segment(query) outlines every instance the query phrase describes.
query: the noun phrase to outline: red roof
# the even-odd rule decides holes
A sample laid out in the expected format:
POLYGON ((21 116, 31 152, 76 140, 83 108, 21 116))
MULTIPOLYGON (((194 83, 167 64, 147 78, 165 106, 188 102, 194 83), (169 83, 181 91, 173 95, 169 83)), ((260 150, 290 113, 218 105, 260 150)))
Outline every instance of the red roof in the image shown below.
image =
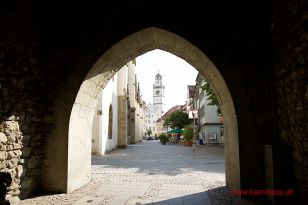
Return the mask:
POLYGON ((168 117, 173 113, 178 110, 181 110, 182 109, 184 105, 177 105, 173 107, 168 110, 162 117, 157 120, 158 122, 162 120, 164 120, 168 117))

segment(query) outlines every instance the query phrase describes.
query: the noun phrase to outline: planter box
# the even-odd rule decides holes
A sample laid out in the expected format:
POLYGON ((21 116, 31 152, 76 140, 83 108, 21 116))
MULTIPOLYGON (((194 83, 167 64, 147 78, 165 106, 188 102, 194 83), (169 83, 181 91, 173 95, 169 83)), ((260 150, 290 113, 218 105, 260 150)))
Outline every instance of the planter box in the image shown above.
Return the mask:
POLYGON ((188 141, 184 140, 184 146, 192 146, 193 142, 194 141, 188 141))

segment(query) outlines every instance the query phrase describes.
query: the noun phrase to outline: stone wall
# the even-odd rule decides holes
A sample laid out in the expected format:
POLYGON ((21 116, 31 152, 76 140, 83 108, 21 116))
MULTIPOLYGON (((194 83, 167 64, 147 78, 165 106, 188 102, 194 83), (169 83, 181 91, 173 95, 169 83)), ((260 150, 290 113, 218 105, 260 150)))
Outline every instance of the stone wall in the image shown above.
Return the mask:
POLYGON ((32 8, 24 2, 5 1, 2 5, 0 11, 1 32, 0 41, 0 137, 0 172, 10 172, 13 179, 12 185, 10 186, 8 194, 10 201, 26 197, 35 192, 41 180, 41 169, 45 152, 44 146, 45 142, 45 137, 54 123, 54 119, 49 102, 44 94, 46 90, 46 84, 38 60, 40 57, 40 51, 39 40, 34 28, 32 16, 32 8))
MULTIPOLYGON (((13 180, 8 192, 7 197, 10 198, 14 198, 20 194, 20 190, 19 190, 21 182, 21 177, 23 173, 23 167, 24 161, 21 157, 22 153, 21 149, 23 145, 22 146, 22 141, 23 137, 21 132, 20 132, 18 120, 17 122, 14 117, 12 117, 6 121, 2 121, 0 128, 0 168, 1 172, 9 172, 13 180)), ((18 200, 17 198, 12 200, 18 200)))
POLYGON ((277 129, 280 143, 288 145, 291 149, 293 160, 293 170, 298 183, 297 191, 301 196, 301 200, 308 202, 308 134, 308 126, 307 122, 308 118, 308 71, 307 67, 308 53, 307 45, 308 39, 308 34, 304 27, 308 25, 308 18, 307 1, 303 0, 284 0, 273 4, 274 11, 272 18, 272 28, 274 63, 275 94, 277 111, 276 111, 277 129))

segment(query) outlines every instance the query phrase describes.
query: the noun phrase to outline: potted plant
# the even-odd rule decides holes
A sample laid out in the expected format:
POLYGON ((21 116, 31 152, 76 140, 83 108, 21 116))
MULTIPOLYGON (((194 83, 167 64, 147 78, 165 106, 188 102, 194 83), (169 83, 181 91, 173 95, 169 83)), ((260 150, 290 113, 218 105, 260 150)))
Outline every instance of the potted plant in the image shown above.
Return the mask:
POLYGON ((163 134, 163 133, 159 135, 159 137, 161 144, 166 145, 166 142, 170 140, 169 139, 166 134, 163 134))
POLYGON ((192 146, 193 143, 192 138, 193 140, 193 135, 194 129, 190 126, 186 126, 188 127, 185 127, 183 132, 184 140, 184 146, 192 146))

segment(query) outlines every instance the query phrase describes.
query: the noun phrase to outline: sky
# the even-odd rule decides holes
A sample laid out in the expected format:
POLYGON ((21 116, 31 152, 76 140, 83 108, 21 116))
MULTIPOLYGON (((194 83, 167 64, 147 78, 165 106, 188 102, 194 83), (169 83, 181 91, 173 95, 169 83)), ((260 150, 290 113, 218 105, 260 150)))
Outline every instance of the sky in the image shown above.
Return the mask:
POLYGON ((140 84, 140 88, 143 100, 148 104, 149 103, 153 104, 153 85, 155 82, 155 77, 158 72, 163 76, 163 83, 165 86, 165 98, 162 100, 165 104, 163 111, 166 112, 171 108, 176 105, 181 105, 185 104, 186 97, 187 93, 187 85, 195 85, 195 82, 198 72, 195 68, 182 59, 168 52, 157 49, 146 53, 136 58, 136 70, 137 80, 140 84))

